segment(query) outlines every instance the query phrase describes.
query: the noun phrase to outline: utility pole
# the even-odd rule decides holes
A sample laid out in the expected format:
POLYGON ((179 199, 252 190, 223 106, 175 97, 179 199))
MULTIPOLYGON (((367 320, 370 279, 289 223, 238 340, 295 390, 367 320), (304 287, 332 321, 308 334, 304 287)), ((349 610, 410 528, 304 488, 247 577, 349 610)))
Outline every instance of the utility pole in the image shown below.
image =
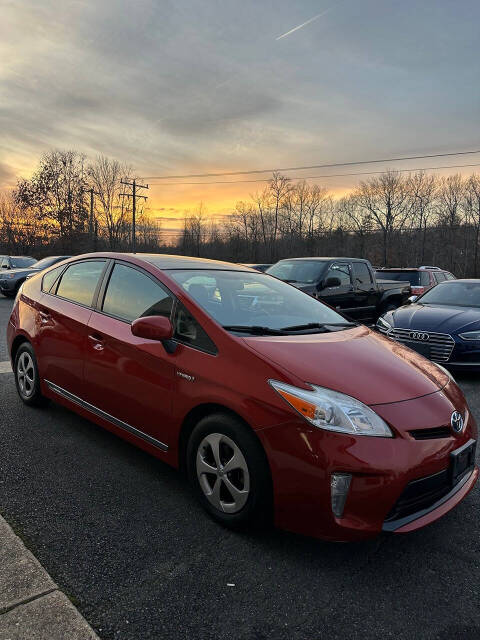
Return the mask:
POLYGON ((147 185, 140 185, 136 183, 136 179, 133 179, 132 183, 122 179, 121 183, 132 188, 132 193, 124 193, 120 194, 121 196, 132 197, 132 230, 131 243, 132 253, 136 253, 136 202, 137 198, 147 199, 147 196, 137 194, 137 189, 149 189, 148 183, 147 185))
POLYGON ((91 242, 95 252, 96 250, 96 243, 95 230, 97 222, 94 215, 94 196, 97 195, 97 196, 101 195, 94 191, 93 187, 89 189, 84 189, 84 191, 90 195, 89 216, 88 229, 91 242))

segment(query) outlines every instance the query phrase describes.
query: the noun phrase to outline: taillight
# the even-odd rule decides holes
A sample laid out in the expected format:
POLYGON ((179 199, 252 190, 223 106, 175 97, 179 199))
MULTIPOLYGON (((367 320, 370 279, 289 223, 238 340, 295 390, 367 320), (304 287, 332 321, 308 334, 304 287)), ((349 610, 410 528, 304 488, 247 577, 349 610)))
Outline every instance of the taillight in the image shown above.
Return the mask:
POLYGON ((423 294, 425 290, 425 287, 423 286, 412 286, 411 289, 413 295, 418 295, 416 296, 423 294))

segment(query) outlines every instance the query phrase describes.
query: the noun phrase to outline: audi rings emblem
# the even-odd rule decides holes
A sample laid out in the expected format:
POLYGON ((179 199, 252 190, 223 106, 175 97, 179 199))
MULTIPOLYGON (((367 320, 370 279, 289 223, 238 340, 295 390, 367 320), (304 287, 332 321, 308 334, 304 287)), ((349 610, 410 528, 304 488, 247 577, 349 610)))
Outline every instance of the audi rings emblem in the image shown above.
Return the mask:
POLYGON ((413 340, 424 341, 428 341, 430 337, 428 333, 420 332, 410 332, 409 337, 413 340))

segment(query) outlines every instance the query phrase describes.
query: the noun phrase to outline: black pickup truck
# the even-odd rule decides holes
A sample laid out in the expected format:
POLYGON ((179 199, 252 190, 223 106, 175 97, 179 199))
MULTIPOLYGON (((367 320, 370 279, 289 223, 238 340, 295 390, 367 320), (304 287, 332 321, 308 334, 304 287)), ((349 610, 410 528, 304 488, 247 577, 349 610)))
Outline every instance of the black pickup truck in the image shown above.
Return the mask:
POLYGON ((369 261, 361 259, 340 257, 311 257, 287 259, 281 260, 266 270, 267 273, 288 283, 334 307, 350 318, 364 322, 372 322, 388 310, 394 309, 405 303, 411 294, 411 287, 409 282, 377 280, 373 269, 369 261))

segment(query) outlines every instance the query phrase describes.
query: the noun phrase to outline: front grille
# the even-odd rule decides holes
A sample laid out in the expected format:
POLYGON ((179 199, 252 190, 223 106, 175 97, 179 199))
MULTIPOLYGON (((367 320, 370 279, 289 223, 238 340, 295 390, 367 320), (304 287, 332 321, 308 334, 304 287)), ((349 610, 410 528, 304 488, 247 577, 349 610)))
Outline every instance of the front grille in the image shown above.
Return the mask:
POLYGON ((452 437, 452 433, 450 427, 444 426, 440 427, 425 429, 419 429, 408 431, 416 440, 423 440, 432 439, 452 437))
POLYGON ((449 468, 438 473, 412 481, 408 484, 387 517, 386 521, 396 520, 413 514, 429 507, 433 505, 451 490, 451 486, 449 468))
POLYGON ((395 328, 389 331, 388 336, 399 342, 403 343, 411 348, 420 352, 428 357, 432 360, 438 362, 448 362, 452 353, 455 343, 451 335, 441 333, 416 331, 411 329, 395 328), (422 334, 428 334, 429 340, 418 339, 411 336, 418 333, 422 334), (429 355, 423 351, 428 348, 429 355))

